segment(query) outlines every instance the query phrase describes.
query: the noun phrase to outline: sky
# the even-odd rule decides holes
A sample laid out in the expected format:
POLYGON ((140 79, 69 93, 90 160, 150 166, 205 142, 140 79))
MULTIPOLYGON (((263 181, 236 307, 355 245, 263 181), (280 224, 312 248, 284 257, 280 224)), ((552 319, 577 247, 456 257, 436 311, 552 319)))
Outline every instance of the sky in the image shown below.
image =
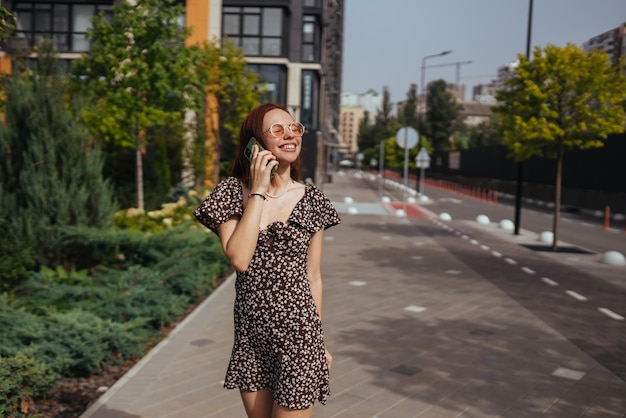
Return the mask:
MULTIPOLYGON (((364 93, 371 88, 381 94, 384 87, 388 87, 392 102, 404 101, 411 84, 420 86, 422 61, 424 57, 451 50, 450 54, 425 59, 424 83, 441 78, 453 84, 458 78, 461 84, 466 84, 466 99, 470 99, 472 85, 487 83, 495 78, 499 67, 515 60, 518 54, 526 54, 530 0, 345 0, 344 21, 344 39, 342 92, 364 93)), ((544 47, 549 44, 564 46, 569 42, 580 46, 590 38, 615 28, 626 22, 626 0, 533 0, 533 9, 531 31, 531 50, 536 46, 544 47)))

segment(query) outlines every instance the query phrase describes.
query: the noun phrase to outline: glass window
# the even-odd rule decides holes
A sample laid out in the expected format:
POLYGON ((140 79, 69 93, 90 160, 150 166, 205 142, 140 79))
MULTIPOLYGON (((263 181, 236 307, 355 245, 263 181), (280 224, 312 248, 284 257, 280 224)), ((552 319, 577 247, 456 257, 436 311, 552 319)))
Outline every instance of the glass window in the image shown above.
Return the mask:
POLYGON ((303 17, 302 34, 302 56, 301 58, 303 62, 319 62, 319 57, 320 44, 319 35, 320 31, 317 19, 314 16, 306 15, 303 17))
POLYGON ((259 82, 265 85, 266 91, 263 96, 262 102, 268 102, 277 103, 285 105, 286 101, 287 73, 286 68, 281 65, 258 65, 252 64, 248 66, 259 75, 259 82))
POLYGON ((260 16, 256 15, 243 15, 243 35, 260 35, 260 16))
POLYGON ((317 123, 319 103, 319 91, 320 85, 318 75, 316 71, 308 70, 304 70, 302 73, 301 112, 300 117, 302 123, 313 130, 318 128, 317 123))
POLYGON ((73 8, 73 28, 72 28, 74 32, 87 32, 88 29, 91 28, 91 23, 90 18, 95 14, 95 10, 94 6, 90 5, 74 5, 73 8))
POLYGON ((53 13, 53 30, 56 32, 65 32, 69 26, 69 5, 65 4, 58 4, 60 5, 55 5, 53 13))
POLYGON ((235 45, 242 47, 245 55, 252 56, 280 56, 284 55, 283 25, 284 13, 283 9, 272 7, 224 7, 222 11, 223 19, 222 18, 223 35, 228 37, 236 42, 235 45))
POLYGON ((263 46, 262 51, 262 55, 273 56, 281 56, 281 38, 263 38, 262 43, 263 46))
POLYGON ((112 4, 85 4, 65 3, 61 1, 57 2, 29 2, 23 1, 16 3, 14 9, 18 17, 18 22, 14 37, 27 39, 31 47, 44 39, 53 39, 57 49, 61 52, 73 51, 77 52, 88 51, 90 46, 86 38, 87 31, 91 26, 91 17, 97 12, 103 12, 109 22, 112 16, 112 4))
POLYGON ((281 9, 275 8, 265 8, 263 15, 263 36, 281 36, 283 31, 282 28, 283 24, 282 19, 283 13, 281 9))
POLYGON ((223 20, 223 30, 224 34, 229 35, 236 35, 240 33, 239 16, 235 15, 226 15, 225 13, 223 20))
POLYGON ((242 44, 244 55, 256 56, 260 55, 260 38, 242 38, 242 44))
POLYGON ((307 43, 311 43, 314 42, 314 38, 315 30, 314 23, 305 21, 304 25, 303 26, 303 41, 307 43))
POLYGON ((304 0, 304 7, 315 7, 319 8, 320 6, 320 0, 304 0))
POLYGON ((40 4, 36 4, 34 14, 34 27, 37 32, 50 32, 52 28, 51 24, 52 20, 51 5, 47 4, 46 5, 40 4))
POLYGON ((305 62, 313 62, 315 61, 315 57, 313 45, 309 45, 305 44, 302 49, 302 61, 305 62))
POLYGON ((32 29, 32 19, 33 15, 31 11, 19 11, 18 13, 17 26, 18 31, 25 31, 30 32, 32 29))

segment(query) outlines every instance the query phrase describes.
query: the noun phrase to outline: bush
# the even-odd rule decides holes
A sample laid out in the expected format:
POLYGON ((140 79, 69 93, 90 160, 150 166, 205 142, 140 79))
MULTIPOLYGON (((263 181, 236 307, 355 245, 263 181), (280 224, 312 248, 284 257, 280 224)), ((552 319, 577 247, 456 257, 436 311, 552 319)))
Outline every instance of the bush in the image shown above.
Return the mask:
POLYGON ((218 238, 194 222, 188 221, 192 210, 189 206, 178 203, 140 221, 135 217, 126 217, 127 224, 107 229, 79 226, 54 227, 47 236, 54 237, 55 264, 41 267, 37 272, 14 268, 22 277, 16 282, 11 294, 0 294, 0 379, 0 406, 0 416, 24 417, 32 400, 48 391, 60 377, 81 377, 119 362, 140 357, 147 346, 162 336, 163 329, 186 310, 190 304, 207 296, 229 267, 218 238), (25 376, 4 377, 9 369, 25 376), (171 225, 163 224, 162 219, 172 217, 171 225), (44 376, 37 382, 35 376, 44 376))
POLYGON ((0 417, 16 418, 26 416, 34 398, 45 395, 55 384, 59 378, 57 374, 47 369, 45 365, 28 356, 26 353, 22 352, 14 356, 6 357, 0 355, 0 417))
POLYGON ((0 236, 4 238, 0 240, 0 292, 10 291, 16 286, 26 279, 29 270, 35 266, 35 258, 31 248, 18 242, 8 224, 5 220, 0 219, 0 236))

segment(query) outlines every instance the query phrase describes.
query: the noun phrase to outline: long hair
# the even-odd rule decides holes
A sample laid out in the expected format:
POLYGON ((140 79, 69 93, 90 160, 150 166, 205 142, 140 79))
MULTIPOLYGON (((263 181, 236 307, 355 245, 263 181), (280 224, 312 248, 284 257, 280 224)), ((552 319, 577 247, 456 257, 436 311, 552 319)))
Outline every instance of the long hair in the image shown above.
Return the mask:
MULTIPOLYGON (((251 137, 255 137, 262 146, 267 149, 267 147, 262 137, 263 133, 263 121, 266 114, 271 110, 278 109, 289 113, 286 107, 278 104, 270 103, 264 103, 251 110, 243 121, 239 131, 238 143, 237 150, 231 173, 232 176, 240 179, 245 182, 249 181, 250 173, 250 162, 246 157, 244 152, 247 144, 251 137)), ((295 181, 300 181, 301 152, 296 161, 292 162, 290 172, 291 178, 295 181)))

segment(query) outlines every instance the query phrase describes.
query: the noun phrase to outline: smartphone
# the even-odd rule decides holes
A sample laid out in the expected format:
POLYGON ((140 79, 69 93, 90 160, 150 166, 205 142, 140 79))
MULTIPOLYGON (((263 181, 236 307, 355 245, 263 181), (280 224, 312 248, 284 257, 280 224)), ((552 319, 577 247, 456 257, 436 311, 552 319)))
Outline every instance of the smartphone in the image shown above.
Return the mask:
MULTIPOLYGON (((258 148, 259 152, 265 150, 265 148, 259 143, 255 137, 251 137, 244 151, 244 154, 249 161, 253 160, 252 159, 253 153, 253 147, 256 145, 258 148)), ((277 165, 272 168, 272 170, 270 176, 273 176, 276 171, 278 167, 277 165)))

